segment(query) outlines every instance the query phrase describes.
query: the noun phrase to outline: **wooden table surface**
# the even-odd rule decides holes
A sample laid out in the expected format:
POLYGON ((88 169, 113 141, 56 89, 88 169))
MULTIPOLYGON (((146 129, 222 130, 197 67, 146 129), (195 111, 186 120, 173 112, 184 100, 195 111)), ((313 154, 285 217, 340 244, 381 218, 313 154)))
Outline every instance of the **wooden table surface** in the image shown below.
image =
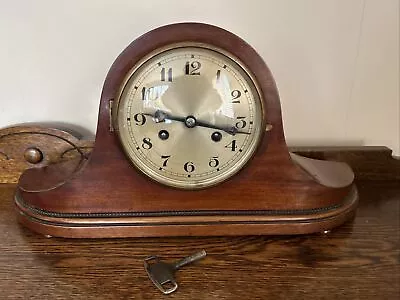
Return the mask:
POLYGON ((0 299, 167 299, 369 299, 400 299, 399 238, 400 182, 389 182, 365 181, 357 183, 360 194, 360 205, 355 219, 330 233, 304 236, 276 237, 258 236, 198 238, 167 238, 76 240, 44 237, 26 230, 16 223, 12 196, 15 186, 10 184, 0 185, 0 299), (172 261, 204 248, 209 255, 203 260, 177 272, 178 290, 173 294, 164 297, 152 284, 143 269, 143 258, 154 253, 172 261))

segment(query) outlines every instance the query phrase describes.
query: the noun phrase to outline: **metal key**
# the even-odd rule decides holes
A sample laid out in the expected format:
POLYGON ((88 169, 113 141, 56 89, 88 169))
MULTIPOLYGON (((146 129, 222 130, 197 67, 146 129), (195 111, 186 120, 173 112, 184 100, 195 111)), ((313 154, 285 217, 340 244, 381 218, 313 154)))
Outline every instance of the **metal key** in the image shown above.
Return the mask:
POLYGON ((150 256, 144 260, 144 266, 147 273, 149 277, 154 284, 161 292, 165 294, 169 294, 175 291, 178 287, 174 275, 177 270, 186 265, 201 259, 206 256, 206 251, 202 250, 175 263, 171 264, 163 262, 156 256, 150 256))

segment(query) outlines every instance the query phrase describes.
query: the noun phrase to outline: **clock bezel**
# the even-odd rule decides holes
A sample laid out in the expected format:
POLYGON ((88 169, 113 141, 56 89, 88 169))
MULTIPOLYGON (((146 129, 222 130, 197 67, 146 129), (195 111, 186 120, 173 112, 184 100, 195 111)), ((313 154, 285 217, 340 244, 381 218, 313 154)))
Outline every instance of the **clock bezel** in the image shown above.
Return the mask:
POLYGON ((204 43, 192 42, 181 42, 164 46, 155 50, 141 58, 127 74, 124 79, 113 102, 112 112, 112 120, 114 129, 117 134, 120 145, 125 155, 134 168, 152 180, 158 183, 169 187, 186 190, 194 190, 210 188, 224 182, 237 174, 241 169, 245 168, 256 152, 264 137, 263 135, 266 124, 264 101, 258 84, 253 75, 239 59, 227 51, 218 47, 204 43), (122 98, 125 88, 134 74, 142 68, 145 64, 166 52, 176 49, 181 49, 183 48, 191 48, 206 49, 217 53, 228 61, 230 61, 242 70, 245 76, 243 79, 256 96, 254 100, 255 106, 261 111, 258 111, 260 122, 255 131, 249 147, 246 150, 240 157, 237 162, 226 171, 212 178, 205 179, 200 182, 186 180, 179 180, 160 175, 150 167, 144 163, 138 162, 133 151, 129 151, 129 141, 125 141, 123 130, 120 123, 123 116, 120 116, 120 103, 127 100, 122 98))

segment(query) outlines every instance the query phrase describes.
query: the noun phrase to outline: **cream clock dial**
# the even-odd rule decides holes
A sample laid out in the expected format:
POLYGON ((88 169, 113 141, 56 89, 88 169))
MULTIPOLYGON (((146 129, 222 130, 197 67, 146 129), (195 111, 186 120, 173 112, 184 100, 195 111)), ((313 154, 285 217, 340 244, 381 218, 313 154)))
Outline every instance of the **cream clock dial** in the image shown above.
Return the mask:
POLYGON ((116 113, 115 124, 124 151, 136 168, 159 183, 177 188, 194 189, 209 187, 225 181, 242 169, 255 152, 262 136, 263 118, 262 101, 254 81, 249 73, 238 60, 221 50, 203 45, 178 45, 154 52, 131 70, 120 90, 115 106, 116 113))

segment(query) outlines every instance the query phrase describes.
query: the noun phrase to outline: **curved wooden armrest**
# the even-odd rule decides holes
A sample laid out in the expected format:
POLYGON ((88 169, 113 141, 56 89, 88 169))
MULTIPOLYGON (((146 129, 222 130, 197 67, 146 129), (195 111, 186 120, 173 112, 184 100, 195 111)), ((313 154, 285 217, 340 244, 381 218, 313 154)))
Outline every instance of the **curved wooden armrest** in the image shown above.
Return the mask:
POLYGON ((325 186, 334 188, 338 188, 345 187, 351 184, 354 180, 354 174, 351 168, 345 163, 341 162, 329 161, 313 159, 305 157, 292 153, 290 153, 292 160, 312 177, 319 183, 325 186))

